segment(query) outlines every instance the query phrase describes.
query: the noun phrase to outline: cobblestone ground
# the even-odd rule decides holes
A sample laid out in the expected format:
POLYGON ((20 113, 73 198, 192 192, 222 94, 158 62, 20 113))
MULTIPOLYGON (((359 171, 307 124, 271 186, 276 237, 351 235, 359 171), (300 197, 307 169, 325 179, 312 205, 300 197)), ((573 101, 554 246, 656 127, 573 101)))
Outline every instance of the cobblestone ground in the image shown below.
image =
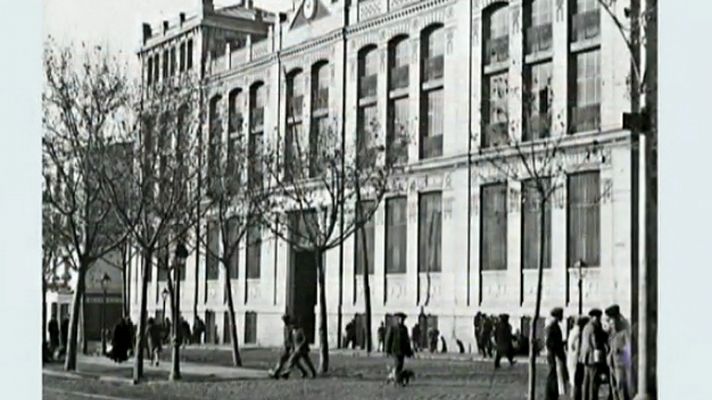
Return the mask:
MULTIPOLYGON (((431 360, 419 359, 406 361, 406 366, 415 372, 416 380, 404 388, 384 384, 384 376, 391 363, 385 357, 354 357, 350 355, 333 354, 331 358, 331 370, 328 376, 310 380, 297 377, 287 380, 258 379, 223 381, 187 381, 172 383, 161 380, 135 386, 122 383, 105 382, 94 379, 75 379, 44 376, 44 399, 82 399, 92 398, 113 399, 290 399, 298 398, 347 400, 352 399, 497 399, 517 400, 526 398, 527 367, 524 363, 511 367, 506 364, 499 370, 495 371, 491 362, 473 361, 431 360)), ((226 351, 187 349, 183 355, 183 359, 195 362, 206 362, 219 365, 230 365, 230 353, 226 351)), ((272 366, 276 358, 276 350, 243 350, 243 360, 246 367, 265 369, 272 366)), ((538 398, 543 398, 543 388, 547 367, 538 364, 538 398)), ((312 351, 312 359, 317 363, 317 353, 312 351)))

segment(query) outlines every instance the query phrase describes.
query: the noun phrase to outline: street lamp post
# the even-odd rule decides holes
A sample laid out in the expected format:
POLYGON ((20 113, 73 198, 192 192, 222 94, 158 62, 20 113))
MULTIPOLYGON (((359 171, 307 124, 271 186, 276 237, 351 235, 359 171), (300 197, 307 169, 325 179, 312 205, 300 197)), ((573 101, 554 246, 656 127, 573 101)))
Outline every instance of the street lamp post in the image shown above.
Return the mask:
POLYGON ((103 298, 101 314, 101 331, 100 335, 101 339, 101 343, 102 355, 105 355, 107 351, 106 346, 106 339, 105 330, 106 332, 105 323, 105 315, 106 303, 107 287, 111 279, 107 273, 104 273, 100 281, 101 286, 103 294, 103 298))
POLYGON ((574 268, 578 268, 578 314, 579 316, 583 315, 583 268, 587 265, 581 258, 574 263, 574 268))
POLYGON ((173 317, 174 322, 172 326, 173 332, 172 366, 169 378, 172 380, 177 380, 181 379, 179 360, 180 359, 179 352, 181 341, 186 339, 184 338, 179 338, 181 333, 180 314, 179 301, 180 303, 180 290, 181 270, 185 265, 189 252, 182 242, 177 244, 175 252, 175 259, 176 265, 174 271, 175 285, 175 289, 172 309, 174 314, 173 317))

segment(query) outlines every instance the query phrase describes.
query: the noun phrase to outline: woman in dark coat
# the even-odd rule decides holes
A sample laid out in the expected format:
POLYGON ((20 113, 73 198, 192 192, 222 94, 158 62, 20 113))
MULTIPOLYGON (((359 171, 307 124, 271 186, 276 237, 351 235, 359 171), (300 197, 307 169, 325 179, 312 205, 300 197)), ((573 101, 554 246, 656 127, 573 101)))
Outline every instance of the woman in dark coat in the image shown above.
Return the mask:
POLYGON ((501 314, 495 328, 496 353, 494 363, 494 368, 499 368, 501 359, 504 355, 509 360, 510 365, 514 365, 513 342, 512 328, 508 321, 510 316, 507 314, 501 314))
POLYGON ((146 335, 148 344, 149 351, 151 355, 151 361, 153 365, 159 366, 159 361, 160 353, 162 349, 162 329, 160 325, 156 323, 153 318, 149 318, 147 325, 146 331, 146 335))
POLYGON ((394 371, 396 383, 402 383, 401 372, 402 374, 404 363, 404 357, 413 357, 413 352, 411 346, 407 328, 405 327, 404 322, 406 315, 403 313, 396 313, 397 323, 389 328, 386 335, 385 347, 387 355, 393 357, 394 363, 394 371))

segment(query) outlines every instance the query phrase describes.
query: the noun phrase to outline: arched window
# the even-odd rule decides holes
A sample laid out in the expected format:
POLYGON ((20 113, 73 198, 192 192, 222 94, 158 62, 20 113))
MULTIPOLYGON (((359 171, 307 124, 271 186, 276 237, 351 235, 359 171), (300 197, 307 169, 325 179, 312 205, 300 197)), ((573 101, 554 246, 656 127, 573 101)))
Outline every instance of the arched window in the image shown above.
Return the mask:
POLYGON ((214 95, 209 102, 209 116, 208 120, 209 124, 208 143, 208 163, 209 185, 209 190, 216 190, 219 182, 218 176, 220 172, 219 170, 220 162, 220 151, 222 136, 222 120, 220 114, 220 105, 222 98, 220 95, 214 95))
POLYGON ((312 91, 312 99, 311 101, 312 107, 310 137, 309 138, 309 175, 313 177, 320 173, 321 169, 319 165, 318 155, 321 143, 334 132, 330 132, 331 127, 329 121, 329 91, 330 81, 329 66, 326 61, 322 61, 315 64, 312 69, 311 81, 312 91))
POLYGON ((409 115, 409 72, 410 54, 407 35, 400 35, 391 40, 388 45, 388 63, 389 67, 388 74, 389 87, 387 110, 387 148, 386 157, 389 164, 407 161, 407 153, 401 145, 408 135, 409 115))
POLYGON ((242 89, 236 88, 229 92, 228 99, 228 119, 227 166, 226 170, 227 176, 227 188, 230 193, 234 193, 237 188, 239 183, 241 152, 240 142, 241 138, 240 135, 242 128, 243 118, 241 109, 242 101, 242 89))
POLYGON ((372 139, 377 133, 378 128, 377 111, 377 87, 378 65, 378 52, 375 45, 369 45, 360 50, 358 54, 358 102, 356 142, 358 152, 368 147, 372 139))
POLYGON ((304 74, 301 69, 297 69, 287 74, 286 103, 286 114, 287 116, 285 138, 285 152, 284 156, 285 170, 285 179, 289 180, 302 177, 301 175, 294 175, 298 172, 294 168, 299 169, 299 165, 302 160, 302 152, 308 150, 308 143, 303 137, 303 122, 304 90, 305 86, 304 79, 304 74))
POLYGON ((262 161, 261 163, 264 129, 264 110, 266 102, 266 91, 264 83, 260 81, 253 84, 250 89, 250 129, 248 143, 248 154, 249 162, 248 179, 250 187, 256 187, 261 188, 263 183, 262 168, 262 161))
POLYGON ((506 4, 497 4, 489 8, 484 14, 484 42, 483 53, 484 58, 482 94, 482 124, 481 147, 489 147, 508 143, 508 69, 509 43, 508 32, 509 28, 508 9, 506 4))
POLYGON ((420 108, 420 158, 424 159, 441 156, 443 147, 444 104, 443 99, 444 88, 443 84, 444 68, 444 32, 442 24, 437 24, 424 29, 421 38, 421 54, 422 76, 420 108))

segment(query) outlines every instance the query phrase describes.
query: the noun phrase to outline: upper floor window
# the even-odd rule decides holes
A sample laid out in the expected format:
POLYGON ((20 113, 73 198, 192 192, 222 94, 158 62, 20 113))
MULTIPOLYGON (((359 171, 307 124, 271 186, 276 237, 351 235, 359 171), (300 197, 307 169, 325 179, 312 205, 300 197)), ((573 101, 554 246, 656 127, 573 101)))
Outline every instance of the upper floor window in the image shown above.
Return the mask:
POLYGON ((359 51, 358 62, 359 69, 358 73, 359 101, 376 96, 377 92, 378 57, 376 46, 369 46, 359 51))
POLYGON ((410 55, 407 37, 401 36, 394 39, 390 42, 388 51, 389 53, 389 89, 390 91, 407 88, 409 83, 409 73, 410 55))
POLYGON ((441 251, 442 235, 442 197, 441 192, 419 194, 418 205, 419 212, 418 217, 418 272, 440 272, 442 257, 441 251))
POLYGON ((170 74, 171 76, 175 75, 176 63, 176 50, 173 46, 170 50, 170 61, 169 59, 170 67, 170 74))
POLYGON ((187 43, 187 48, 186 53, 187 51, 186 67, 188 70, 192 69, 193 65, 193 40, 189 39, 187 43))
POLYGON ((146 64, 147 64, 146 70, 147 72, 146 78, 147 84, 148 85, 150 86, 153 82, 153 59, 150 55, 149 57, 148 55, 146 64))
POLYGON ((444 49, 445 51, 444 30, 441 24, 429 28, 424 31, 421 40, 422 51, 423 81, 426 82, 442 79, 444 74, 444 49))
POLYGON ((250 225, 246 235, 246 274, 248 279, 259 279, 261 274, 261 248, 262 236, 261 227, 258 225, 250 225))
POLYGON ((313 66, 312 73, 312 98, 311 129, 309 133, 309 146, 308 150, 309 158, 309 175, 313 177, 319 174, 321 170, 320 161, 318 158, 320 143, 326 138, 336 133, 331 132, 332 127, 329 120, 329 100, 330 68, 327 62, 319 62, 313 66))
POLYGON ((179 72, 183 72, 185 70, 186 52, 186 46, 185 42, 181 42, 179 48, 179 72))
POLYGON ((495 74, 485 75, 483 85, 484 96, 482 106, 482 110, 483 132, 481 146, 486 147, 502 145, 509 143, 508 126, 508 74, 506 71, 495 74))
POLYGON ((287 86, 286 90, 287 108, 287 120, 285 138, 285 178, 288 180, 305 176, 304 171, 300 175, 296 169, 301 163, 303 152, 308 151, 308 142, 303 136, 303 125, 304 89, 305 85, 303 77, 304 73, 300 70, 295 70, 287 76, 287 86))
POLYGON ((207 244, 208 248, 206 254, 206 280, 217 280, 219 275, 219 260, 220 238, 219 239, 220 230, 216 221, 209 221, 207 224, 207 244))
POLYGON ((525 4, 525 11, 526 41, 526 54, 530 54, 545 51, 551 50, 552 46, 552 23, 553 17, 552 4, 552 0, 531 0, 525 4))
POLYGON ((508 38, 509 26, 508 9, 506 5, 502 5, 492 10, 485 14, 484 25, 484 37, 485 43, 484 47, 485 55, 484 53, 485 65, 499 63, 507 60, 509 56, 509 36, 508 38))
POLYGON ((548 137, 551 127, 552 114, 550 105, 553 96, 552 89, 552 61, 547 61, 525 66, 525 77, 523 97, 523 108, 524 112, 523 129, 523 141, 541 138, 548 137))
POLYGON ((218 189, 220 169, 220 153, 222 137, 222 120, 220 114, 220 104, 222 99, 220 95, 215 95, 209 100, 208 121, 208 138, 209 142, 208 149, 208 162, 209 184, 209 190, 214 191, 218 189))
MULTIPOLYGON (((355 237, 355 274, 363 274, 365 269, 364 267, 367 263, 367 270, 369 274, 374 274, 375 258, 375 228, 373 214, 362 227, 363 233, 359 230, 354 233, 355 237), (364 243, 363 236, 365 236, 365 246, 364 243)), ((358 217, 361 221, 367 214, 372 214, 376 203, 371 200, 362 200, 360 208, 360 214, 364 217, 358 217)))
POLYGON ((250 89, 250 132, 248 142, 248 157, 249 163, 248 176, 248 180, 251 187, 262 187, 263 181, 261 156, 262 156, 264 126, 264 112, 266 101, 266 90, 263 82, 256 82, 250 89))
POLYGON ((549 179, 540 179, 538 183, 535 179, 530 179, 522 181, 521 209, 522 251, 521 260, 523 269, 536 269, 538 265, 540 252, 540 241, 543 241, 543 268, 551 268, 551 199, 547 200, 544 206, 543 237, 541 235, 540 215, 541 197, 536 185, 541 184, 545 190, 550 190, 551 184, 549 179))
POLYGON ((169 52, 167 49, 163 51, 162 76, 164 80, 167 78, 169 74, 169 52))
POLYGON ((240 108, 241 100, 241 89, 233 89, 228 96, 228 132, 226 173, 227 173, 226 181, 229 193, 234 193, 238 188, 240 169, 240 164, 243 160, 240 156, 241 151, 240 144, 242 139, 240 135, 243 120, 240 108))
POLYGON ((153 68, 153 77, 154 75, 153 81, 154 83, 159 81, 160 75, 160 57, 158 53, 154 55, 153 68))
POLYGON ((599 129, 600 125, 601 82, 600 63, 600 50, 596 48, 592 50, 579 52, 572 55, 570 66, 574 80, 570 82, 572 103, 570 110, 569 130, 572 132, 579 132, 599 129))
POLYGON ((593 39, 598 38, 600 33, 600 13, 598 0, 572 0, 571 22, 570 26, 571 32, 571 41, 576 42, 587 41, 593 39))
POLYGON ((407 200, 405 196, 388 198, 385 203, 386 205, 386 239, 385 250, 386 254, 385 267, 386 273, 405 273, 407 262, 407 200))
POLYGON ((424 159, 441 156, 443 147, 443 134, 444 114, 443 91, 444 59, 444 31, 442 25, 438 24, 424 29, 421 39, 421 52, 423 71, 423 81, 421 87, 420 114, 420 158, 424 159))
POLYGON ((507 187, 506 183, 496 183, 481 186, 481 224, 480 231, 481 243, 480 254, 481 270, 507 270, 507 187))

